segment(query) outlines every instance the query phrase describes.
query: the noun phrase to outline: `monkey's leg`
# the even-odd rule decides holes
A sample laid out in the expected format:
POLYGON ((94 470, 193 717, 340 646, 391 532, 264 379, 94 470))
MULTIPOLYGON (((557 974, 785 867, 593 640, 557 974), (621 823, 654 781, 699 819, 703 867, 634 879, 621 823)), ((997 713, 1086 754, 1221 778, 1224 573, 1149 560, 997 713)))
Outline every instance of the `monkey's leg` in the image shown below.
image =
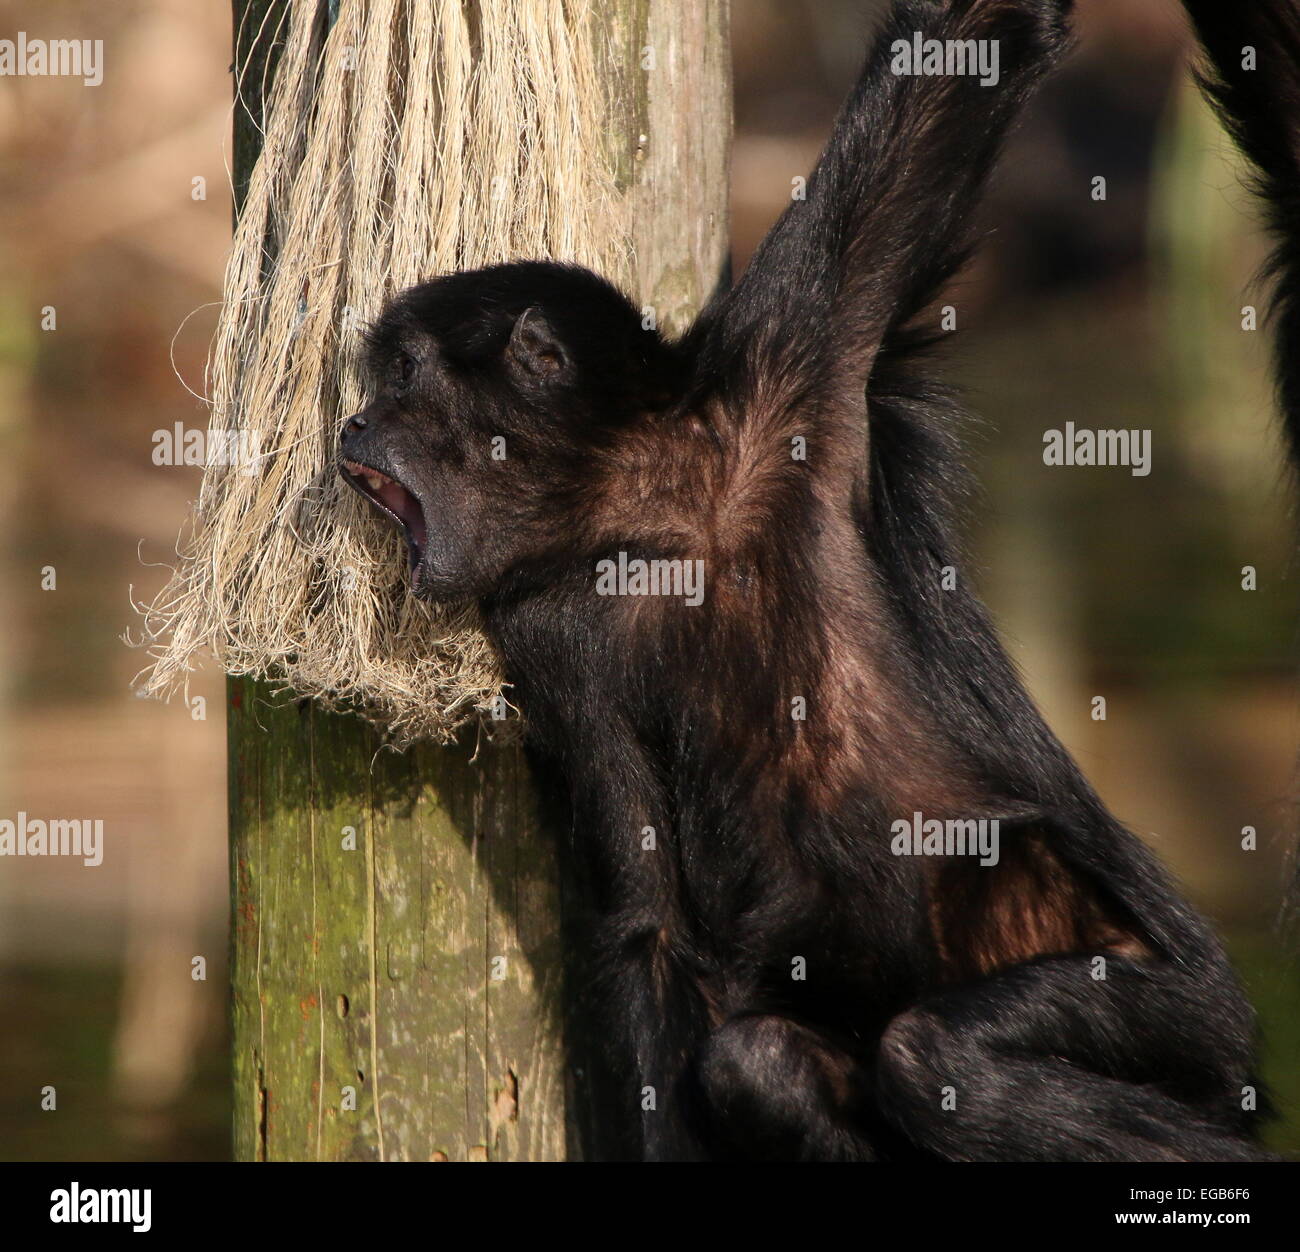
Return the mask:
POLYGON ((604 954, 601 971, 595 981, 597 1017, 607 1032, 605 1043, 618 1074, 615 1080, 628 1109, 639 1107, 640 1155, 644 1161, 699 1160, 703 1154, 686 1116, 687 1104, 680 1091, 688 1061, 709 1029, 706 1011, 694 982, 681 967, 681 958, 656 922, 630 911, 602 919, 594 929, 595 947, 604 954))
POLYGON ((931 996, 893 1020, 882 1036, 875 1070, 880 1111, 922 1148, 954 1161, 1211 1161, 1271 1159, 1250 1141, 1243 1105, 1250 1079, 1231 1059, 1248 1051, 1235 1026, 1217 1020, 1212 995, 1192 976, 1167 965, 1110 957, 1104 981, 1092 978, 1092 957, 1045 958, 1007 969, 983 981, 931 996))
POLYGON ((874 1160, 877 1153, 865 1130, 872 1102, 870 1077, 853 1056, 815 1031, 789 1019, 772 1015, 735 1016, 711 1033, 700 1048, 692 1076, 696 1095, 702 1108, 702 1130, 717 1157, 759 1160, 874 1160))

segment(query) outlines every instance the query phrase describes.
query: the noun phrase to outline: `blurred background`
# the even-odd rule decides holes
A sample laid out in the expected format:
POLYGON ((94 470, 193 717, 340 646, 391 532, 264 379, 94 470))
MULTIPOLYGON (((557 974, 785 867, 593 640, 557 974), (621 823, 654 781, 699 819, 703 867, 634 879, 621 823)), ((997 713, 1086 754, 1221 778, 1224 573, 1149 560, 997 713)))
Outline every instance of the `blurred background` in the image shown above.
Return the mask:
MULTIPOLYGON (((219 1159, 227 1156, 225 754, 221 676, 197 674, 187 702, 142 703, 129 690, 144 657, 121 642, 137 626, 130 605, 158 589, 200 471, 152 464, 155 431, 207 425, 199 393, 229 233, 230 18, 225 0, 0 0, 0 37, 103 38, 108 69, 99 88, 66 78, 0 78, 0 443, 5 461, 0 516, 8 541, 0 551, 0 817, 103 818, 107 852, 98 868, 67 858, 0 859, 0 1156, 4 1159, 219 1159), (55 1088, 56 1111, 41 1110, 44 1087, 55 1088)), ((970 511, 977 578, 1036 697, 1113 809, 1157 849, 1222 931, 1263 1020, 1266 1078, 1280 1107, 1273 1144, 1300 1154, 1300 976, 1276 929, 1292 832, 1299 618, 1292 508, 1271 406, 1266 332, 1242 330, 1242 307, 1264 303, 1250 283, 1266 250, 1234 154, 1187 80, 1188 38, 1175 0, 1079 0, 1080 50, 1041 95, 1014 141, 985 212, 986 248, 951 297, 961 333, 948 362, 977 416, 967 437, 980 492, 970 511), (1122 468, 1045 468, 1042 434, 1071 420, 1079 427, 1151 429, 1154 469, 1143 479, 1122 468), (1257 851, 1242 851, 1243 827, 1257 830, 1257 851), (1244 566, 1257 570, 1257 590, 1242 589, 1244 566), (1091 716, 1095 696, 1107 700, 1106 721, 1091 716)), ((815 158, 856 67, 879 0, 733 0, 737 128, 733 165, 735 265, 739 269, 815 158)))

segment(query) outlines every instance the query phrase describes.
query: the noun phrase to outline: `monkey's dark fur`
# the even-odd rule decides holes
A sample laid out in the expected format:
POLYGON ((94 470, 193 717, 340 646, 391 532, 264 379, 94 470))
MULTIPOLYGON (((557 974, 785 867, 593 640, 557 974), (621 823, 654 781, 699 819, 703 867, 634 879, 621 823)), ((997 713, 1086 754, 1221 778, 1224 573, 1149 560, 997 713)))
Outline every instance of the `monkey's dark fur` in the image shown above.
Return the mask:
POLYGON ((1254 1021, 1217 940, 1148 851, 1106 809, 1034 708, 964 577, 945 591, 942 570, 961 566, 949 511, 963 489, 955 458, 956 402, 931 380, 917 320, 967 255, 971 215, 1007 128, 1068 41, 1066 0, 898 0, 809 182, 806 201, 791 203, 736 286, 718 294, 680 342, 664 342, 613 287, 580 268, 528 262, 440 278, 396 297, 371 334, 374 401, 346 425, 343 474, 408 531, 414 591, 437 601, 477 600, 525 716, 535 760, 564 780, 572 813, 571 855, 596 919, 584 944, 614 1060, 617 1102, 640 1115, 635 1153, 649 1159, 1260 1160, 1250 1099, 1254 1021), (1002 81, 891 74, 889 44, 917 30, 930 39, 999 39, 1002 81), (999 819, 1001 861, 892 855, 890 824, 919 812, 927 819, 999 819), (597 561, 627 557, 704 561, 705 599, 595 594, 597 561))
POLYGON ((1280 404, 1294 464, 1300 463, 1300 4, 1295 0, 1244 0, 1238 3, 1221 3, 1214 0, 1184 0, 1194 28, 1209 59, 1198 80, 1256 172, 1255 188, 1266 204, 1268 224, 1278 244, 1267 269, 1275 280, 1276 358, 1280 404), (1248 63, 1247 50, 1254 51, 1253 63, 1248 63))

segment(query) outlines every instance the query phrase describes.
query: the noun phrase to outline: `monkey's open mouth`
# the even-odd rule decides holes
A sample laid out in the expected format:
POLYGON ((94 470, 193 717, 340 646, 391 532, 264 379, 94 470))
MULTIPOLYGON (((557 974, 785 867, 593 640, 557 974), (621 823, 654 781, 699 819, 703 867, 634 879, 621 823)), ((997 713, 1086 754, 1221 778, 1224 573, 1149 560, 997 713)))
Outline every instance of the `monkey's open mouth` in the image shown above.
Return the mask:
POLYGON ((427 528, 422 508, 416 496, 400 483, 380 471, 353 461, 344 460, 341 464, 341 472, 344 479, 378 509, 401 526, 407 540, 411 571, 416 571, 423 556, 427 542, 427 528))

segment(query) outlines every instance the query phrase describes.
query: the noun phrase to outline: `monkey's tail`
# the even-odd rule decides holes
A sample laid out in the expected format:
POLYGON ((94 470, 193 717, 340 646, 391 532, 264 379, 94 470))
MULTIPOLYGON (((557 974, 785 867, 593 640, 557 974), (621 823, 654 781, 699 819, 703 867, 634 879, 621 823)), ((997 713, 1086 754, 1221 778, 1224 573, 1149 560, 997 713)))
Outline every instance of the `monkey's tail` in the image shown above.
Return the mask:
POLYGON ((1197 72, 1198 83, 1217 110, 1228 131, 1254 168, 1253 188, 1264 202, 1267 225, 1276 245, 1265 271, 1275 282, 1272 303, 1278 395, 1294 475, 1300 470, 1300 0, 1183 0, 1206 57, 1197 72))
MULTIPOLYGON (((1206 56, 1197 73, 1198 84, 1217 110, 1228 131, 1253 167, 1253 188, 1263 201, 1267 226, 1276 244, 1265 270, 1274 283, 1271 311, 1274 333, 1275 376, 1293 480, 1300 481, 1300 0, 1183 0, 1206 56)), ((1282 930, 1293 945, 1300 941, 1300 842, 1292 839, 1281 921, 1282 930)))

